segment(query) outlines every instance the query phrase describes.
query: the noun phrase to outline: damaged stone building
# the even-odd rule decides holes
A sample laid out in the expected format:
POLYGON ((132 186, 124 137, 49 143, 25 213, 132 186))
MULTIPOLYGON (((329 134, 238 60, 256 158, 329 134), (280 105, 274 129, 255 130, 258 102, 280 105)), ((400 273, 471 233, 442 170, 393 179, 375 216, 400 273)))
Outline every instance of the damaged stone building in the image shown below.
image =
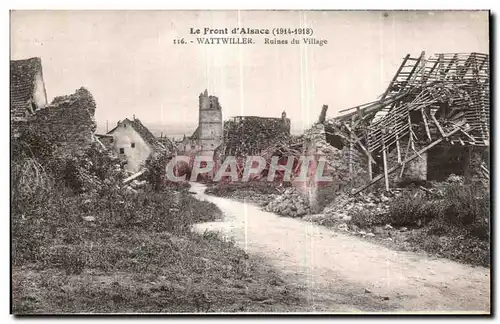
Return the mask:
POLYGON ((47 106, 48 102, 43 76, 41 59, 37 57, 33 57, 25 60, 14 60, 10 61, 10 112, 12 135, 16 138, 19 134, 19 129, 36 111, 47 106))
POLYGON ((340 116, 329 120, 322 120, 330 143, 348 147, 351 158, 346 162, 351 170, 354 166, 354 155, 361 156, 365 159, 358 164, 367 173, 368 183, 359 187, 354 193, 360 192, 377 181, 384 179, 386 189, 389 190, 390 182, 396 180, 414 182, 432 180, 444 180, 449 174, 468 175, 471 169, 471 163, 476 163, 475 170, 484 171, 484 176, 489 177, 489 55, 480 53, 460 53, 438 54, 428 57, 422 52, 420 56, 412 58, 408 53, 385 91, 377 101, 342 110, 340 116))
POLYGON ((222 109, 217 96, 209 95, 207 90, 206 90, 199 95, 199 119, 198 126, 194 133, 189 137, 185 137, 179 146, 179 151, 186 155, 196 155, 213 156, 215 150, 222 144, 222 109))
POLYGON ((74 94, 55 97, 52 102, 48 104, 45 84, 43 78, 41 58, 36 57, 23 60, 10 61, 10 99, 11 121, 11 133, 14 138, 29 130, 33 134, 41 137, 53 143, 54 152, 55 156, 75 156, 86 150, 95 140, 94 133, 96 129, 96 124, 94 118, 96 103, 91 93, 83 87, 77 90, 74 94))
POLYGON ((133 119, 126 119, 117 122, 117 126, 104 135, 98 135, 103 143, 117 154, 125 158, 126 160, 125 169, 132 173, 138 172, 143 166, 145 162, 152 154, 165 151, 166 149, 165 145, 158 140, 141 121, 133 116, 133 119))
POLYGON ((224 155, 257 155, 267 148, 273 143, 282 140, 287 140, 290 135, 290 119, 286 117, 286 112, 283 112, 281 118, 262 117, 254 116, 238 116, 224 122, 224 127, 223 144, 220 149, 220 153, 224 155))

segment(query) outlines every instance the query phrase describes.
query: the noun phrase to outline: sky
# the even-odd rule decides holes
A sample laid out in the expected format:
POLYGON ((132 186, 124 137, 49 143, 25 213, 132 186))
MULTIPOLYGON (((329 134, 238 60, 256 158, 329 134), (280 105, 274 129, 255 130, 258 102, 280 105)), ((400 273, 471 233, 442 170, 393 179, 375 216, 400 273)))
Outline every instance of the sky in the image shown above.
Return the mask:
MULTIPOLYGON (((489 52, 488 12, 453 11, 429 12, 402 11, 396 12, 370 11, 11 11, 11 59, 24 59, 36 56, 42 58, 43 72, 49 102, 56 96, 70 94, 82 86, 90 90, 97 102, 96 119, 101 128, 108 120, 111 128, 117 121, 134 115, 146 124, 163 125, 166 132, 179 133, 179 129, 194 130, 198 120, 198 95, 206 89, 211 94, 219 97, 224 119, 241 115, 280 117, 285 110, 295 132, 307 127, 317 120, 323 103, 329 106, 327 117, 334 117, 340 110, 376 100, 385 90, 406 54, 418 57, 423 50, 427 56, 437 53, 464 52, 489 52), (254 45, 196 45, 196 36, 190 34, 190 28, 214 28, 313 28, 314 38, 327 40, 327 45, 276 45, 264 44, 264 36, 273 39, 275 36, 253 35, 254 45), (195 42, 177 46, 172 40, 181 38, 195 42)), ((299 36, 285 36, 277 38, 290 40, 299 36)))

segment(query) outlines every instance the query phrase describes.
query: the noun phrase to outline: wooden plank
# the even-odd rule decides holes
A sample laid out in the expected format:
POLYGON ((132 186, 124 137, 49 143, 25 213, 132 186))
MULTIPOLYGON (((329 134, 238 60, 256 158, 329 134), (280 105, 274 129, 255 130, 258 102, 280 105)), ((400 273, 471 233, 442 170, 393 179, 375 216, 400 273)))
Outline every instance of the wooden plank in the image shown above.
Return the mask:
POLYGON ((401 155, 400 147, 399 136, 400 135, 396 134, 397 139, 396 142, 397 155, 398 159, 398 163, 401 163, 402 162, 401 155))
POLYGON ((441 59, 440 55, 438 58, 429 72, 429 73, 426 74, 422 80, 423 83, 425 83, 432 74, 439 63, 441 59))
POLYGON ((475 141, 473 137, 472 137, 465 131, 461 129, 461 133, 462 133, 468 137, 468 138, 474 142, 475 141))
MULTIPOLYGON (((456 128, 444 137, 438 139, 432 143, 423 148, 419 151, 417 152, 418 154, 414 154, 408 158, 407 157, 403 163, 404 164, 398 164, 388 170, 387 171, 387 175, 390 174, 401 167, 402 165, 407 163, 419 156, 417 155, 424 153, 435 146, 442 142, 445 138, 446 137, 450 136, 456 133, 460 130, 460 128, 456 128)), ((376 177, 369 183, 356 190, 351 195, 355 195, 372 185, 378 181, 385 177, 385 171, 383 175, 379 175, 376 177)))
POLYGON ((359 118, 361 118, 361 120, 364 116, 362 111, 359 106, 356 108, 359 118))
POLYGON ((93 135, 92 136, 93 140, 99 144, 103 149, 107 149, 107 147, 101 142, 97 136, 93 135))
POLYGON ((349 108, 339 111, 339 113, 355 109, 356 111, 343 115, 337 117, 337 119, 346 120, 354 114, 358 114, 358 106, 360 111, 364 114, 364 118, 369 114, 373 112, 377 111, 389 104, 401 98, 407 94, 403 93, 393 96, 392 96, 362 105, 349 108))
POLYGON ((458 57, 458 56, 456 53, 450 61, 447 67, 444 72, 444 75, 446 75, 450 70, 452 66, 456 61, 458 57))
POLYGON ((442 68, 444 63, 443 60, 444 60, 444 56, 443 54, 439 54, 440 61, 437 72, 437 80, 442 80, 442 78, 444 75, 442 68))
POLYGON ((429 128, 427 120, 424 109, 422 108, 421 107, 421 112, 424 123, 427 136, 430 141, 432 141, 432 139, 429 128))
POLYGON ((134 174, 123 180, 123 183, 126 184, 131 181, 137 178, 146 172, 146 169, 143 169, 138 172, 134 174))
POLYGON ((410 54, 407 54, 399 68, 393 77, 388 87, 382 96, 381 99, 382 100, 385 98, 391 89, 394 83, 399 75, 401 71, 404 67, 406 63, 410 57, 410 54))
POLYGON ((423 160, 425 161, 425 159, 420 155, 416 149, 414 142, 412 140, 412 149, 418 156, 419 157, 423 160))
POLYGON ((409 74, 405 81, 401 83, 403 88, 408 84, 421 61, 423 57, 425 52, 422 52, 419 58, 416 62, 409 74))
POLYGON ((437 120, 435 116, 436 115, 431 114, 431 117, 436 125, 439 131, 443 137, 446 137, 444 132, 441 126, 437 120))
POLYGON ((475 61, 475 56, 473 52, 467 59, 464 64, 462 69, 463 70, 457 71, 461 73, 457 76, 462 79, 464 78, 464 77, 467 73, 470 68, 472 61, 475 61))
POLYGON ((408 114, 408 118, 409 126, 410 135, 414 137, 416 141, 417 139, 418 141, 418 138, 414 132, 412 128, 412 126, 410 114, 408 114))
POLYGON ((404 172, 405 162, 404 162, 408 156, 409 151, 411 146, 412 137, 410 133, 407 146, 404 159, 402 163, 401 164, 401 171, 399 177, 402 178, 404 172))
POLYGON ((353 150, 352 133, 350 133, 349 144, 348 161, 349 176, 350 175, 352 175, 353 168, 352 167, 352 162, 353 150))
POLYGON ((368 166, 369 180, 372 181, 373 179, 372 164, 369 158, 368 160, 368 166))
POLYGON ((343 123, 343 124, 349 132, 352 135, 356 142, 367 155, 369 159, 369 161, 372 161, 372 163, 376 163, 375 161, 369 152, 361 142, 357 135, 356 135, 346 123, 343 123))
POLYGON ((389 191, 389 181, 387 169, 387 151, 384 143, 382 143, 383 145, 382 154, 383 152, 383 163, 384 171, 385 187, 386 191, 389 191))

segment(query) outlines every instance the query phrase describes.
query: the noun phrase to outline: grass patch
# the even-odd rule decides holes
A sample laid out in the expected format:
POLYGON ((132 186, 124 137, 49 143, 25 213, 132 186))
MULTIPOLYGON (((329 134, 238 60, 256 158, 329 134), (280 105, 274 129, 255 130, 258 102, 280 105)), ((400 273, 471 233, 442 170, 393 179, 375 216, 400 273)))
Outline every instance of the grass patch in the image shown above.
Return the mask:
POLYGON ((389 212, 384 215, 375 215, 369 209, 359 210, 352 215, 351 223, 361 228, 368 229, 389 224, 395 227, 406 227, 413 230, 398 236, 399 244, 407 250, 421 250, 461 262, 489 267, 490 263, 490 202, 489 191, 484 186, 472 183, 465 185, 460 182, 452 182, 445 185, 441 197, 430 199, 421 191, 417 189, 403 193, 403 195, 392 200, 389 205, 389 212))
POLYGON ((197 222, 216 220, 220 215, 218 208, 211 203, 199 201, 185 193, 159 192, 149 192, 142 194, 131 195, 109 201, 110 197, 103 196, 90 203, 79 196, 67 196, 62 193, 47 197, 44 207, 22 201, 23 214, 17 213, 13 214, 13 312, 17 314, 29 313, 130 312, 213 312, 285 310, 297 303, 298 299, 275 272, 250 257, 231 242, 225 242, 210 234, 202 235, 191 232, 191 225, 197 222), (87 216, 95 216, 95 221, 85 221, 87 216))
POLYGON ((242 251, 229 242, 223 242, 215 237, 192 234, 180 237, 165 233, 122 233, 99 242, 52 248, 48 260, 52 267, 46 265, 39 269, 28 267, 13 268, 13 301, 14 313, 55 313, 162 312, 224 312, 285 310, 299 301, 274 272, 251 259, 242 251), (77 273, 67 269, 78 269, 77 273))
POLYGON ((12 313, 17 314, 177 312, 241 312, 284 311, 292 309, 301 302, 293 290, 287 287, 275 272, 263 263, 250 257, 231 242, 226 242, 211 234, 200 235, 192 232, 192 224, 214 221, 221 217, 221 211, 213 203, 197 200, 188 193, 185 183, 176 187, 164 186, 162 181, 150 184, 136 193, 122 189, 118 160, 93 147, 83 156, 66 159, 53 157, 50 148, 37 153, 33 148, 45 147, 43 142, 37 141, 33 144, 19 140, 13 146, 11 213, 12 236, 12 313))

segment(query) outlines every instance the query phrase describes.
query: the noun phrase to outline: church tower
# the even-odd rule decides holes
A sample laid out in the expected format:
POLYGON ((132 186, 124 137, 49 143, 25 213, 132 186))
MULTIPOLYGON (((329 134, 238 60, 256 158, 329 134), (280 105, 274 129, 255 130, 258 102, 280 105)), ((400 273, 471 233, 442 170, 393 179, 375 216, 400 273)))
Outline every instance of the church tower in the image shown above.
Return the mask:
POLYGON ((199 97, 199 110, 198 143, 200 147, 200 153, 203 155, 209 155, 213 156, 215 150, 222 142, 223 129, 222 122, 222 111, 217 97, 209 95, 206 89, 199 97))

